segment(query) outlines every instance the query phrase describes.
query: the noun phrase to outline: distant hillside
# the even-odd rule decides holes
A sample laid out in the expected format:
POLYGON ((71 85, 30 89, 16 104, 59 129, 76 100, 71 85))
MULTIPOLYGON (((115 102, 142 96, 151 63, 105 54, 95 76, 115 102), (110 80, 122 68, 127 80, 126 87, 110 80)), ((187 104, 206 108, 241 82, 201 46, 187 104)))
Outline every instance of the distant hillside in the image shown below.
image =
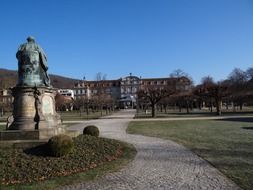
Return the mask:
POLYGON ((81 80, 69 78, 57 75, 52 74, 48 75, 50 76, 51 84, 54 86, 52 87, 59 88, 73 88, 75 83, 76 83, 81 80))
MULTIPOLYGON (((0 67, 0 89, 5 88, 7 88, 15 86, 17 82, 18 77, 17 72, 12 70, 2 69, 0 67)), ((73 88, 74 84, 78 82, 80 80, 65 77, 57 75, 50 74, 49 77, 50 75, 51 84, 56 88, 73 88)))

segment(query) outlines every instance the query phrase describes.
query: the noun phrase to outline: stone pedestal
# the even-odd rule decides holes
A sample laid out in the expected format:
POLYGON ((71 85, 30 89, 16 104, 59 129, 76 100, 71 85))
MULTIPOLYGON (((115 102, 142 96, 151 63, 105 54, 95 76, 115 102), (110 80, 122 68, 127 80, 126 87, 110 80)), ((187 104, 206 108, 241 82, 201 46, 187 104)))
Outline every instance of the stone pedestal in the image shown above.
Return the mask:
POLYGON ((17 86, 12 89, 12 93, 14 97, 13 110, 13 122, 9 126, 7 130, 5 136, 14 136, 22 139, 22 134, 28 135, 32 133, 31 137, 35 139, 44 139, 49 138, 55 135, 66 132, 61 123, 60 115, 56 113, 55 108, 55 98, 56 92, 53 88, 47 87, 22 87, 17 86), (7 134, 9 130, 9 134, 7 134))

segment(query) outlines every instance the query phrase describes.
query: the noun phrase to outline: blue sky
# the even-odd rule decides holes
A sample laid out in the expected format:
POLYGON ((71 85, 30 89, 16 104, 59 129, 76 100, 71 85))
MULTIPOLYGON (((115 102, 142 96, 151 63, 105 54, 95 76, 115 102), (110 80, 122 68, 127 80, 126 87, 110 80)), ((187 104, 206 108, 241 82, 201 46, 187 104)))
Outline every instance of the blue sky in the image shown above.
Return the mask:
POLYGON ((41 1, 27 0, 20 1, 8 0, 2 0, 0 4, 0 68, 17 69, 17 61, 15 56, 18 46, 26 41, 27 36, 33 35, 48 55, 49 73, 80 79, 85 75, 87 80, 93 80, 98 72, 107 73, 107 79, 116 79, 127 75, 131 72, 135 75, 145 78, 154 77, 166 77, 176 69, 181 69, 187 73, 198 83, 202 77, 209 75, 213 76, 215 80, 225 79, 234 68, 238 67, 244 70, 253 66, 253 0, 247 0, 45 0, 41 1))

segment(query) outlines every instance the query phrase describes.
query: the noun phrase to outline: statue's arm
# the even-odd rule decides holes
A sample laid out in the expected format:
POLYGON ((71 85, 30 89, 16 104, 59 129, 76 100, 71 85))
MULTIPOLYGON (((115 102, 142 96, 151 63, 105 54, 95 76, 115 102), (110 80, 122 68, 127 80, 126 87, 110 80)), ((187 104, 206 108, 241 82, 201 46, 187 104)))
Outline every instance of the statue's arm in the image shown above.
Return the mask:
POLYGON ((41 62, 40 60, 41 64, 41 65, 44 70, 48 70, 47 58, 46 57, 44 54, 40 53, 40 58, 41 62))
POLYGON ((16 58, 19 60, 20 51, 19 50, 16 54, 16 58))
POLYGON ((23 48, 22 44, 18 49, 17 53, 16 54, 16 58, 19 60, 20 55, 23 49, 23 48))
POLYGON ((39 52, 40 60, 42 68, 46 71, 48 70, 47 58, 42 48, 38 48, 40 49, 39 52))

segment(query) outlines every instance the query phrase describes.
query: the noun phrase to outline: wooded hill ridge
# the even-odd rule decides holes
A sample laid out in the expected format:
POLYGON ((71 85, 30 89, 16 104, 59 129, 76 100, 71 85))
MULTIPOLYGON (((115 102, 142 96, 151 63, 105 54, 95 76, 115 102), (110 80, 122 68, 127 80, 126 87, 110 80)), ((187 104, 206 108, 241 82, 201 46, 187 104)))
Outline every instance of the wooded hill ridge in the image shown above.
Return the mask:
MULTIPOLYGON (((17 71, 0 68, 0 89, 5 89, 16 86, 18 78, 18 74, 17 71)), ((55 88, 59 88, 64 89, 69 88, 73 88, 75 83, 76 83, 81 80, 65 77, 61 76, 52 74, 49 74, 52 86, 55 88)))

